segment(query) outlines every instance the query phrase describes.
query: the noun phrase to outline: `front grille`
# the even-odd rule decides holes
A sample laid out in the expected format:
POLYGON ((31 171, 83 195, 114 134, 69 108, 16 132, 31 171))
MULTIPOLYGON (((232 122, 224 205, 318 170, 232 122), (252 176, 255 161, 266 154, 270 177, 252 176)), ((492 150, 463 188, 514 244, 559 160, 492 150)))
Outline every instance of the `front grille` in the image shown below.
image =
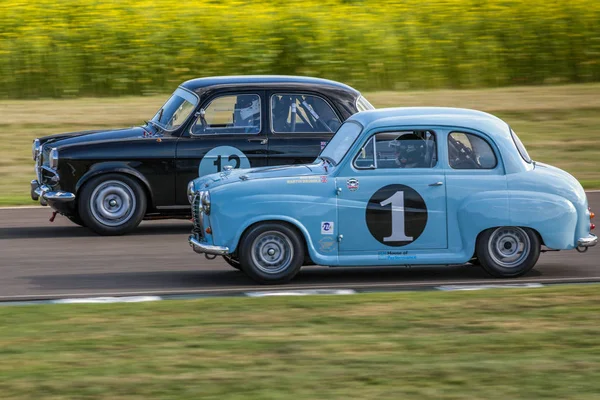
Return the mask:
POLYGON ((198 191, 194 196, 192 204, 192 211, 191 209, 193 220, 193 232, 199 234, 201 239, 203 236, 203 221, 204 215, 200 207, 201 196, 198 191))

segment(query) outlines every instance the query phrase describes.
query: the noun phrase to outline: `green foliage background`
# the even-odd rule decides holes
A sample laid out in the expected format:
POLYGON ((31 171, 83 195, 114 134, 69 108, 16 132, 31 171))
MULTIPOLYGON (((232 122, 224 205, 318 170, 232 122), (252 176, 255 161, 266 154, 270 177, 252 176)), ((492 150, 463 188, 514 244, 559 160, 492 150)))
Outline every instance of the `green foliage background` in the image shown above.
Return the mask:
POLYGON ((600 81, 600 0, 416 0, 394 1, 292 0, 249 1, 99 0, 0 0, 0 98, 23 98, 149 94, 170 91, 182 81, 199 76, 238 74, 291 74, 320 76, 346 82, 362 90, 453 87, 457 88, 600 81))

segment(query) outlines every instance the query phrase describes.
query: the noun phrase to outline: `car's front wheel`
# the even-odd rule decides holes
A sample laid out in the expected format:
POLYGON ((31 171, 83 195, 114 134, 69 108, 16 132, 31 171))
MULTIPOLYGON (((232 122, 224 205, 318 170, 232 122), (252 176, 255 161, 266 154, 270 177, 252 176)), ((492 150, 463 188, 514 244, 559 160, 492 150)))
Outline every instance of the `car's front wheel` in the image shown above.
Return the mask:
POLYGON ((223 256, 223 259, 232 267, 238 270, 241 270, 241 266, 239 260, 228 256, 223 256))
POLYGON ((302 240, 299 234, 287 224, 279 223, 263 223, 253 227, 243 237, 240 249, 240 260, 242 269, 246 274, 259 283, 268 284, 284 283, 289 281, 299 272, 304 260, 304 248, 302 240))
POLYGON ((479 236, 476 249, 477 258, 483 268, 491 275, 504 278, 520 276, 530 271, 536 264, 540 254, 541 246, 541 242, 539 237, 536 232, 528 228, 514 227, 505 226, 486 230, 479 236))
POLYGON ((147 202, 144 191, 136 180, 127 176, 119 174, 107 174, 93 178, 85 184, 80 193, 78 206, 81 219, 88 228, 101 235, 121 235, 129 232, 137 227, 145 215, 147 202))
POLYGON ((85 227, 85 224, 79 216, 80 215, 77 214, 73 215, 67 216, 68 219, 75 224, 76 224, 82 227, 85 227))

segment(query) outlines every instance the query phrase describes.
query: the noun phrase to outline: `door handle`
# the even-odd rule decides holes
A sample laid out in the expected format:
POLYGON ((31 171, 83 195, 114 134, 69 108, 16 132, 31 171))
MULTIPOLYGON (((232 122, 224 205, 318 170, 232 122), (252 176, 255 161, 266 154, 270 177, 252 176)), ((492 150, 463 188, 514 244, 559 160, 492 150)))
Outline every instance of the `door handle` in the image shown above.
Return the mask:
POLYGON ((439 181, 434 183, 429 184, 429 186, 439 186, 443 185, 443 182, 439 181))
POLYGON ((268 140, 268 138, 262 138, 264 139, 258 138, 254 139, 250 138, 252 139, 247 139, 248 142, 258 142, 262 145, 263 145, 267 144, 268 140))

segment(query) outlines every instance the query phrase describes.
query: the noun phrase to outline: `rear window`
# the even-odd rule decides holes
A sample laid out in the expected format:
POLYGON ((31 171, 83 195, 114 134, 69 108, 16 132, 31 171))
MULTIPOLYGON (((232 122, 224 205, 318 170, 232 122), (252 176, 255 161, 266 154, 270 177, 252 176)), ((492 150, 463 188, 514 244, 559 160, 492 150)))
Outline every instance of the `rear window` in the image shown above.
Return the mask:
POLYGON ((519 138, 513 130, 511 128, 511 135, 519 152, 521 156, 527 163, 531 163, 532 161, 525 147, 519 138))
POLYGON ((372 103, 368 102, 362 95, 357 99, 356 104, 357 109, 359 112, 361 111, 372 110, 376 108, 370 104, 372 103))

